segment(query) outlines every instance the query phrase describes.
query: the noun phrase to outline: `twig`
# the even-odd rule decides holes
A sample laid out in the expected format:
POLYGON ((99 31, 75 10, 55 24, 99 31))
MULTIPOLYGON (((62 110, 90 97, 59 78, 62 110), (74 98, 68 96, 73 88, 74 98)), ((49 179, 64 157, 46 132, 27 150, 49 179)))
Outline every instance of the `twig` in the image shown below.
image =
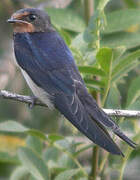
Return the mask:
POLYGON ((113 109, 103 109, 106 113, 107 114, 110 116, 125 117, 140 117, 140 111, 131 110, 127 110, 113 109))
MULTIPOLYGON (((27 96, 21 95, 14 93, 4 90, 0 90, 0 98, 7 99, 20 102, 30 104, 32 103, 32 98, 31 96, 27 96)), ((106 113, 107 114, 110 116, 123 117, 140 117, 140 111, 131 110, 127 110, 113 109, 103 109, 106 113)), ((38 100, 35 102, 35 106, 36 105, 47 107, 47 106, 38 100)))
MULTIPOLYGON (((14 93, 4 90, 0 90, 0 98, 6 99, 10 99, 16 101, 29 104, 32 104, 33 98, 31 96, 27 96, 21 95, 14 93)), ((38 100, 36 101, 35 101, 34 105, 44 106, 48 107, 47 106, 38 100)))

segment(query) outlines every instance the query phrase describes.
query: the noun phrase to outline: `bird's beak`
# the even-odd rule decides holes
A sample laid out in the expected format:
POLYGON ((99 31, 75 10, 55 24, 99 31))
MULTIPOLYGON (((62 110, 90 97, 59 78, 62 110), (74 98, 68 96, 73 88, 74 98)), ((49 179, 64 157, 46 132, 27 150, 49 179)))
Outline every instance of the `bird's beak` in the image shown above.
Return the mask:
POLYGON ((9 23, 28 23, 25 21, 13 18, 11 18, 6 21, 9 23))

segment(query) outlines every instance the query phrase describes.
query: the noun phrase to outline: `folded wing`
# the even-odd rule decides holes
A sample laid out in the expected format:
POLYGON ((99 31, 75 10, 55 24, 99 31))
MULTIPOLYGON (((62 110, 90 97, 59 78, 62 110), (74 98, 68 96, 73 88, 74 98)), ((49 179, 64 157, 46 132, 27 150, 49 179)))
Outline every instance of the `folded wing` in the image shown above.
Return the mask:
POLYGON ((114 132, 116 134, 130 145, 135 148, 135 143, 134 143, 120 131, 119 127, 99 108, 95 100, 89 95, 81 77, 75 65, 74 60, 69 50, 64 42, 57 33, 47 35, 42 37, 40 33, 40 38, 36 37, 35 34, 31 35, 27 34, 22 34, 22 41, 16 41, 22 43, 15 46, 15 52, 17 60, 19 64, 26 72, 35 83, 41 88, 51 95, 51 99, 57 109, 75 126, 92 141, 108 151, 114 154, 123 154, 118 147, 113 141, 110 136, 105 127, 111 128, 114 132), (24 53, 23 46, 26 50, 24 53))

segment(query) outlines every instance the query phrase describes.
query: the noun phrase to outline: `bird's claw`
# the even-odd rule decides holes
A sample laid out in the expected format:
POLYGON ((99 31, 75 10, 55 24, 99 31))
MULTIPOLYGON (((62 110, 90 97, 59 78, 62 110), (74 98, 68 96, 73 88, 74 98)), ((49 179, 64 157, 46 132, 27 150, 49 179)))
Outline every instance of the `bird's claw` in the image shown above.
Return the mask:
POLYGON ((31 109, 34 107, 37 100, 37 97, 33 96, 31 98, 31 103, 28 104, 28 107, 31 109))

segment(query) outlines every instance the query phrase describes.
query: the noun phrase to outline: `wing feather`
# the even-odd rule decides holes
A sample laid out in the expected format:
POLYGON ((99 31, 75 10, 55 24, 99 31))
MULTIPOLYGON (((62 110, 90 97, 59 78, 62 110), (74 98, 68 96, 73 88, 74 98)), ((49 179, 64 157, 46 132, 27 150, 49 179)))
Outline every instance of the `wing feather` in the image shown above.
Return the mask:
MULTIPOLYGON (((53 103, 58 110, 75 126, 92 141, 105 149, 110 152, 114 154, 122 154, 118 146, 114 143, 109 134, 104 127, 105 126, 109 127, 113 129, 113 127, 119 127, 104 113, 103 113, 97 105, 94 99, 89 95, 81 77, 78 71, 71 53, 60 36, 55 32, 49 34, 48 33, 41 35, 40 33, 34 34, 18 34, 15 38, 15 53, 18 63, 26 72, 35 83, 41 88, 51 95, 53 103), (20 37, 22 40, 18 41, 20 37), (24 48, 21 49, 22 45, 24 48)), ((131 145, 128 139, 118 131, 117 132, 114 130, 115 133, 131 145)))
MULTIPOLYGON (((60 95, 55 97, 55 105, 58 110, 75 126, 92 141, 108 151, 114 154, 123 155, 119 148, 118 147, 113 141, 110 136, 105 130, 102 126, 103 125, 98 126, 98 125, 96 122, 92 121, 90 117, 85 110, 84 106, 81 103, 78 97, 76 95, 75 98, 75 102, 74 104, 70 106, 69 101, 70 97, 66 98, 68 97, 65 95, 60 95), (76 114, 72 113, 73 105, 75 106, 75 103, 79 105, 77 105, 78 108, 76 114)), ((72 95, 71 98, 73 98, 72 95)))

